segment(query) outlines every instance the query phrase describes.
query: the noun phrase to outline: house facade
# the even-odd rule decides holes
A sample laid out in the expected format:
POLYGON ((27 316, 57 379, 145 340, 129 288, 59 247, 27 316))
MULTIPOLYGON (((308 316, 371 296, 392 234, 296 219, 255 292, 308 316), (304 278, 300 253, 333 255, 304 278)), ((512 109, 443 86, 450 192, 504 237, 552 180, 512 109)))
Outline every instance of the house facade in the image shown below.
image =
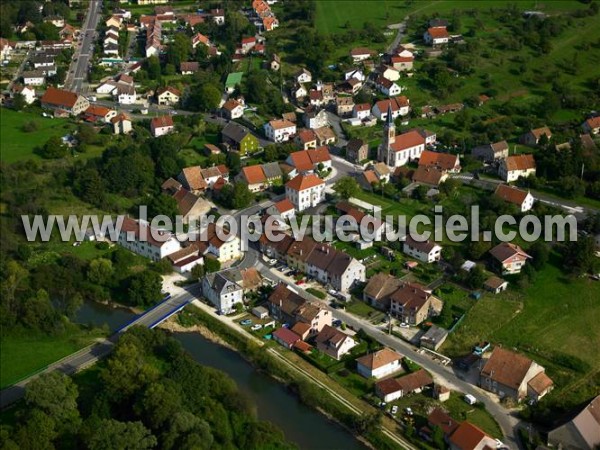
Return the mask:
POLYGON ((273 120, 267 123, 264 127, 265 133, 268 139, 277 143, 289 141, 296 133, 296 124, 286 120, 280 119, 282 120, 273 120))
POLYGON ((315 339, 317 349, 322 352, 337 360, 339 360, 351 351, 357 344, 353 338, 339 330, 331 326, 327 325, 318 333, 315 339))
POLYGON ((308 208, 316 206, 325 200, 325 182, 313 174, 304 175, 300 174, 291 180, 286 185, 286 196, 292 203, 297 211, 302 211, 308 208))
POLYGON ((407 236, 405 241, 403 244, 403 252, 408 255, 424 263, 431 263, 440 261, 442 248, 440 245, 429 241, 421 242, 414 240, 411 236, 407 236))
POLYGON ((374 378, 379 379, 403 369, 401 363, 403 356, 396 352, 386 348, 373 352, 356 359, 358 373, 366 378, 374 378))

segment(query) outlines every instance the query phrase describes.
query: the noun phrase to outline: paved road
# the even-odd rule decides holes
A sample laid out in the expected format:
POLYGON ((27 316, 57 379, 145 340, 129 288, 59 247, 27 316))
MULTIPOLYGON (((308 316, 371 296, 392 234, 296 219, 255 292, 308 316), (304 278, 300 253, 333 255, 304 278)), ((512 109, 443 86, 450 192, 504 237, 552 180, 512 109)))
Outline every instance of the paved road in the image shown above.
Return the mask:
POLYGON ((474 385, 462 379, 462 374, 447 366, 442 365, 434 361, 428 355, 418 353, 416 347, 392 335, 389 335, 370 322, 341 310, 331 308, 326 302, 311 295, 301 288, 289 283, 287 279, 278 272, 263 264, 261 257, 256 265, 263 276, 274 281, 282 281, 289 285, 293 290, 306 299, 318 302, 331 311, 335 317, 341 320, 351 327, 356 330, 362 329, 368 334, 380 342, 406 356, 433 374, 434 378, 441 380, 444 385, 464 393, 473 395, 485 405, 487 409, 499 423, 505 437, 504 443, 512 449, 519 449, 519 442, 517 438, 517 430, 521 427, 526 426, 499 404, 486 392, 474 385))
POLYGON ((23 397, 27 384, 41 374, 55 371, 59 371, 69 375, 80 371, 94 364, 100 359, 105 357, 111 352, 121 333, 135 325, 145 326, 152 329, 173 312, 184 306, 196 298, 200 291, 200 284, 196 283, 187 287, 185 292, 168 300, 149 310, 122 329, 107 339, 103 339, 60 360, 34 375, 0 391, 0 409, 3 409, 23 397))
POLYGON ((81 30, 81 34, 78 45, 75 50, 74 57, 68 72, 65 83, 65 89, 80 93, 84 90, 84 85, 92 53, 93 53, 96 30, 101 13, 102 5, 102 0, 90 0, 88 11, 83 25, 81 30))

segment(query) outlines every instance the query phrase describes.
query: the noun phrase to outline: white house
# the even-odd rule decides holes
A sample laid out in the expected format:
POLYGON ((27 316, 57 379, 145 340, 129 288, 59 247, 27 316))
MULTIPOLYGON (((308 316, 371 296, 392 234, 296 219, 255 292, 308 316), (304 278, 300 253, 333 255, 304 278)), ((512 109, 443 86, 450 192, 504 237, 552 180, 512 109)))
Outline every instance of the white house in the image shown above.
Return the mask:
POLYGON ((316 206, 325 199, 325 189, 326 185, 324 181, 315 175, 313 174, 304 175, 300 174, 291 180, 287 182, 285 186, 286 190, 286 198, 288 198, 294 206, 296 211, 302 211, 308 208, 316 206))
POLYGON ((392 113, 392 118, 396 118, 399 116, 403 116, 407 115, 410 111, 410 102, 408 98, 404 96, 398 96, 387 100, 383 100, 376 102, 372 109, 372 113, 377 119, 382 121, 387 120, 387 113, 390 108, 392 113))
POLYGON ((140 222, 126 217, 123 221, 118 238, 118 244, 127 249, 139 255, 149 258, 154 261, 158 261, 167 256, 177 251, 181 248, 180 242, 171 233, 151 228, 147 222, 140 222))
POLYGON ((421 242, 414 240, 409 234, 406 239, 403 245, 403 252, 408 255, 425 263, 431 263, 441 260, 441 255, 442 247, 436 243, 428 241, 421 242))
POLYGON ((13 99, 15 94, 21 94, 25 102, 30 105, 36 100, 35 90, 32 86, 28 85, 23 86, 19 84, 14 84, 12 90, 13 99))
POLYGON ((278 202, 273 205, 267 210, 268 214, 279 217, 284 220, 288 220, 294 217, 295 213, 294 206, 290 200, 286 198, 278 202))
POLYGON ((353 110, 353 117, 357 119, 362 120, 368 118, 371 114, 371 105, 367 103, 362 103, 364 104, 355 104, 353 110))
POLYGON ((378 88, 382 94, 392 97, 398 95, 402 92, 402 88, 398 85, 392 81, 386 78, 379 77, 376 83, 378 88))
POLYGON ((159 116, 161 117, 156 117, 151 120, 150 128, 151 132, 154 137, 159 137, 167 134, 175 130, 174 123, 171 116, 159 116))
POLYGON ((219 238, 216 224, 209 224, 208 228, 205 230, 208 246, 207 252, 213 255, 222 263, 224 263, 239 259, 242 257, 241 246, 241 240, 236 236, 232 236, 225 240, 219 238))
POLYGON ((223 104, 222 109, 226 117, 230 120, 242 117, 244 112, 244 106, 236 100, 231 99, 223 104))
POLYGON ((45 75, 40 71, 27 71, 23 73, 23 81, 25 85, 36 86, 42 86, 45 82, 45 75))
POLYGON ((309 71, 305 69, 301 69, 300 71, 295 74, 295 78, 296 82, 300 84, 305 83, 310 83, 312 80, 312 76, 310 72, 309 71))
POLYGON ((111 119, 111 121, 113 128, 113 134, 129 134, 132 130, 132 121, 128 116, 123 113, 121 113, 111 119))
POLYGON ((220 314, 229 314, 235 310, 235 305, 239 303, 243 304, 244 295, 242 286, 235 282, 227 278, 226 273, 221 272, 217 273, 209 273, 203 278, 202 285, 202 290, 203 294, 217 309, 220 314))
POLYGON ((497 187, 494 195, 499 198, 510 203, 514 204, 518 207, 521 212, 525 212, 531 210, 533 206, 535 200, 529 191, 524 191, 512 186, 502 184, 497 187))
POLYGON ((390 81, 396 81, 400 79, 400 72, 396 69, 393 67, 388 66, 384 66, 380 69, 381 77, 390 81))
POLYGON ((315 342, 318 350, 330 356, 335 359, 339 360, 358 344, 353 338, 339 330, 329 325, 325 325, 315 338, 315 342))
POLYGON ((430 27, 424 34, 423 38, 426 44, 435 46, 438 45, 447 44, 449 41, 449 34, 446 27, 430 27))
POLYGON ((371 49, 363 47, 357 47, 359 48, 355 48, 350 51, 350 55, 352 58, 354 63, 356 63, 367 60, 368 59, 377 54, 376 53, 375 51, 371 49))
POLYGON ((380 350, 363 356, 357 359, 357 370, 359 374, 366 378, 374 378, 379 379, 402 369, 401 363, 403 356, 396 352, 386 348, 380 350))
POLYGON ((268 139, 275 142, 285 142, 290 140, 296 133, 296 124, 287 120, 279 119, 281 120, 273 120, 264 125, 265 133, 268 139))
POLYGON ((366 81, 366 77, 364 74, 360 69, 353 68, 351 69, 346 71, 344 75, 344 78, 346 81, 352 79, 356 79, 362 82, 366 81))
POLYGON ((162 87, 157 90, 157 101, 159 105, 174 105, 180 102, 181 94, 179 90, 172 87, 162 87))
POLYGON ((328 118, 326 111, 322 110, 311 109, 306 111, 303 117, 304 123, 306 127, 310 129, 314 129, 324 127, 329 125, 328 118))
POLYGON ((536 164, 532 154, 523 154, 519 155, 512 155, 501 161, 498 170, 499 175, 505 182, 512 182, 521 177, 528 177, 536 174, 536 164))

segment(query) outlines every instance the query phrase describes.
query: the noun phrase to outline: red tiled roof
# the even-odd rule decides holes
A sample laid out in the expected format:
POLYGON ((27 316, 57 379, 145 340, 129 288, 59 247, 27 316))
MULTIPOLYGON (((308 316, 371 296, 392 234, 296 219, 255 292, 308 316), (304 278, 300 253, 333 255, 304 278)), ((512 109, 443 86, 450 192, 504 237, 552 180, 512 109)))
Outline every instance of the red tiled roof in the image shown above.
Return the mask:
POLYGON ((600 116, 598 116, 588 119, 587 119, 585 123, 592 129, 599 128, 600 126, 600 116))
POLYGON ((458 161, 458 156, 447 153, 442 153, 426 150, 422 152, 422 153, 418 162, 419 166, 434 166, 440 169, 445 170, 450 170, 454 169, 457 165, 458 161))
POLYGON ((473 450, 478 447, 482 440, 487 437, 486 433, 474 425, 466 421, 459 425, 449 438, 454 447, 456 447, 462 450, 473 450))
POLYGON ((269 122, 270 126, 275 130, 292 127, 295 127, 295 124, 287 120, 283 119, 279 119, 277 120, 273 120, 269 122))
POLYGON ((156 117, 151 120, 151 125, 152 129, 154 129, 164 127, 171 127, 175 125, 171 116, 159 116, 161 117, 156 117))
POLYGON ((403 355, 389 349, 385 348, 380 350, 363 356, 357 359, 356 362, 372 371, 385 366, 394 362, 402 359, 403 355))
POLYGON ((427 31, 430 36, 435 39, 438 38, 448 38, 449 36, 446 27, 432 27, 427 30, 427 31))
POLYGON ((101 106, 97 105, 91 105, 86 109, 85 114, 101 117, 105 117, 106 115, 112 111, 112 110, 106 107, 101 106))
POLYGON ((357 111, 367 111, 371 109, 371 105, 367 103, 363 103, 361 104, 355 104, 354 106, 354 110, 357 111))
POLYGON ((274 205, 277 210, 282 214, 289 211, 294 209, 294 207, 292 203, 289 199, 286 198, 278 202, 274 205))
POLYGON ((325 184, 325 182, 314 174, 307 175, 299 175, 287 182, 285 186, 296 191, 301 191, 320 185, 325 184))
POLYGON ((75 104, 77 102, 78 96, 76 93, 52 87, 49 87, 44 94, 41 99, 41 104, 48 104, 61 107, 72 108, 75 104))
POLYGON ((392 150, 397 151, 401 151, 413 147, 420 145, 424 145, 425 141, 423 137, 417 130, 412 130, 405 133, 399 135, 395 137, 395 141, 391 145, 392 150))
POLYGON ((235 100, 231 99, 224 103, 222 107, 224 109, 231 112, 232 111, 239 106, 240 106, 240 103, 235 100))
POLYGON ((253 185, 251 184, 256 184, 266 182, 266 177, 262 168, 260 165, 254 165, 252 166, 247 166, 242 168, 242 173, 244 177, 248 184, 253 185))
POLYGON ((256 38, 254 37, 245 37, 247 38, 242 38, 241 42, 242 44, 246 44, 254 42, 256 42, 256 38))
POLYGON ((518 255, 522 256, 524 259, 531 258, 531 256, 524 252, 522 248, 518 245, 506 242, 503 242, 496 246, 490 250, 490 254, 501 262, 503 262, 512 257, 518 255))
POLYGON ((507 386, 513 389, 517 389, 521 385, 533 363, 534 362, 525 356, 505 349, 497 346, 493 351, 491 356, 487 361, 481 371, 482 376, 488 377, 502 385, 507 386))
POLYGON ((377 53, 373 50, 365 47, 356 47, 358 48, 353 48, 350 53, 353 56, 372 55, 373 55, 377 53))
POLYGON ((534 158, 532 154, 523 154, 519 155, 514 155, 507 157, 505 161, 506 167, 508 171, 523 170, 533 169, 536 168, 536 164, 534 158))
POLYGON ((157 90, 157 96, 159 96, 166 92, 169 92, 179 97, 181 96, 181 92, 177 89, 169 86, 165 87, 162 87, 157 90))
POLYGON ((521 206, 529 193, 525 191, 519 189, 508 185, 500 184, 497 188, 494 195, 499 198, 505 201, 521 206))

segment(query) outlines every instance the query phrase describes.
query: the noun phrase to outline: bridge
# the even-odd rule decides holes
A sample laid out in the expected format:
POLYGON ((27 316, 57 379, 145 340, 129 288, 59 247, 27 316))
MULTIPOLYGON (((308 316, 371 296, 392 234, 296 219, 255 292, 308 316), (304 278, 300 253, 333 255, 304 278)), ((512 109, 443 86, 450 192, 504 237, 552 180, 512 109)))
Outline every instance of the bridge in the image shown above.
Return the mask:
POLYGON ((199 283, 187 286, 184 293, 175 296, 164 300, 135 318, 129 323, 123 326, 109 337, 101 340, 70 355, 48 366, 0 391, 0 409, 4 409, 20 399, 24 396, 26 385, 32 380, 42 374, 54 371, 59 371, 68 375, 76 373, 94 364, 102 358, 106 357, 111 352, 122 333, 134 326, 143 326, 152 329, 179 312, 195 299, 201 288, 199 283))

